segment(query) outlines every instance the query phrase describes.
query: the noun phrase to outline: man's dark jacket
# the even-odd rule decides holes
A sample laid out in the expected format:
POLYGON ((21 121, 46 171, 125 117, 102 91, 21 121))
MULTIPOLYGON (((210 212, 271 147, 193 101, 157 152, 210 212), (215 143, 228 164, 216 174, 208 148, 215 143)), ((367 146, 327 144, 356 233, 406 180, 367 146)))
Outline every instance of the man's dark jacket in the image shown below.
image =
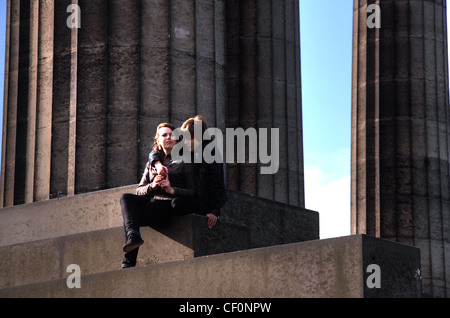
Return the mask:
MULTIPOLYGON (((216 216, 220 216, 220 210, 225 204, 227 199, 224 179, 223 164, 214 162, 209 164, 203 161, 200 163, 194 163, 193 156, 191 161, 194 167, 195 181, 199 209, 198 213, 206 215, 206 214, 211 213, 215 214, 216 216)), ((149 155, 149 162, 151 166, 154 166, 154 162, 161 161, 161 156, 157 151, 153 150, 149 155)))

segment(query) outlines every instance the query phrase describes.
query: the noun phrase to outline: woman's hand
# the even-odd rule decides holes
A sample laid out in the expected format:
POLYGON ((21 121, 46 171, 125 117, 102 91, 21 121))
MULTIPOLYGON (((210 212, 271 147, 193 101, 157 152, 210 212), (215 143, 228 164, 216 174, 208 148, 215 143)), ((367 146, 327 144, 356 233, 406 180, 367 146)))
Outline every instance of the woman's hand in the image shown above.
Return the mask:
POLYGON ((207 214, 206 215, 208 219, 207 222, 208 226, 210 229, 214 227, 216 224, 218 219, 217 216, 211 213, 207 214))
POLYGON ((164 177, 168 176, 168 168, 165 166, 159 161, 155 163, 155 167, 157 171, 158 175, 162 175, 164 177))
POLYGON ((161 182, 165 180, 164 176, 160 175, 156 175, 153 181, 150 185, 153 189, 159 186, 161 186, 161 182))
POLYGON ((171 194, 169 195, 174 195, 175 191, 173 187, 171 185, 168 176, 166 176, 168 177, 160 182, 160 186, 164 191, 165 189, 166 193, 171 194))

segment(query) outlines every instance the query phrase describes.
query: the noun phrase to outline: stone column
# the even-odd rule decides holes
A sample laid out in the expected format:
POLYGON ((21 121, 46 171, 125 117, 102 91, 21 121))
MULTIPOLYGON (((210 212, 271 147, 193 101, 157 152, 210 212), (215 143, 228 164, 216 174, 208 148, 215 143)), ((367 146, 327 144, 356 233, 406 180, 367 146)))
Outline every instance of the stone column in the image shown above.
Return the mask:
POLYGON ((73 2, 69 0, 64 0, 60 1, 55 1, 54 20, 54 36, 53 81, 52 127, 51 168, 50 198, 68 195, 72 192, 74 185, 74 154, 75 148, 74 139, 74 110, 74 93, 73 72, 75 52, 73 52, 72 35, 77 31, 67 27, 66 21, 69 16, 66 11, 67 7, 73 2))
POLYGON ((170 122, 170 44, 171 40, 170 33, 170 1, 164 0, 141 0, 140 37, 140 93, 139 134, 140 146, 139 171, 142 172, 148 159, 149 153, 153 146, 154 141, 153 139, 157 125, 162 122, 170 122))
POLYGON ((52 118, 53 58, 53 43, 54 21, 54 0, 47 0, 39 2, 39 36, 38 59, 37 99, 36 132, 36 136, 34 188, 34 201, 49 200, 50 188, 51 152, 52 124, 52 118))
POLYGON ((215 35, 214 48, 215 80, 215 126, 223 131, 225 131, 227 123, 227 116, 228 112, 227 109, 228 105, 227 92, 227 35, 226 8, 227 0, 214 0, 214 25, 215 35))
MULTIPOLYGON (((197 67, 196 52, 196 1, 171 0, 170 3, 170 28, 171 50, 170 54, 171 80, 170 100, 171 98, 170 110, 172 123, 179 127, 187 118, 195 116, 197 103, 196 84, 197 79, 196 72, 197 67)), ((208 24, 208 28, 213 27, 208 24)))
POLYGON ((6 36, 7 41, 5 59, 6 59, 5 70, 5 95, 3 136, 2 153, 2 188, 3 198, 2 205, 7 207, 15 204, 15 178, 16 156, 17 113, 18 81, 19 55, 20 14, 20 1, 8 1, 7 20, 7 30, 10 37, 6 36))
POLYGON ((29 56, 34 54, 31 47, 35 37, 35 33, 31 29, 32 22, 31 3, 24 2, 20 2, 19 6, 20 18, 20 29, 22 30, 19 37, 18 84, 16 125, 15 156, 16 154, 14 178, 14 203, 26 203, 25 199, 27 190, 26 177, 26 173, 34 168, 34 162, 29 162, 31 168, 27 169, 27 161, 33 158, 27 152, 27 139, 30 127, 33 125, 32 119, 29 123, 28 116, 35 117, 35 109, 31 109, 32 113, 30 112, 29 97, 36 93, 32 91, 30 93, 30 62, 34 59, 29 56))
POLYGON ((421 247, 422 260, 423 292, 441 297, 450 296, 450 197, 449 174, 450 136, 446 20, 446 1, 402 0, 370 1, 354 0, 352 140, 352 233, 363 233, 421 247), (367 6, 373 3, 381 7, 381 29, 367 27, 367 6))
MULTIPOLYGON (((257 91, 259 92, 257 102, 258 106, 257 119, 257 124, 259 128, 264 128, 269 129, 273 128, 273 81, 274 83, 272 62, 273 58, 272 23, 272 0, 258 0, 256 4, 259 10, 256 27, 257 31, 257 51, 265 53, 259 55, 257 61, 258 74, 257 79, 257 91)), ((258 175, 257 180, 257 192, 261 197, 274 199, 274 175, 258 175)), ((259 171, 261 165, 256 169, 259 171)))
POLYGON ((196 80, 197 112, 203 115, 207 123, 215 123, 216 113, 216 109, 214 106, 216 103, 216 94, 215 90, 216 86, 215 79, 215 42, 216 38, 215 33, 215 0, 199 0, 195 2, 195 10, 196 22, 195 26, 196 58, 196 80))
POLYGON ((139 175, 137 158, 138 154, 139 78, 139 44, 140 26, 139 11, 140 5, 138 1, 113 0, 108 2, 108 51, 107 55, 108 61, 107 79, 108 83, 107 127, 106 132, 107 141, 106 154, 106 188, 112 188, 136 182, 139 175))
POLYGON ((34 196, 35 159, 36 129, 36 120, 37 86, 38 59, 39 11, 39 2, 30 2, 29 14, 30 28, 29 48, 28 91, 28 106, 26 146, 26 151, 28 164, 26 165, 25 172, 25 202, 29 203, 33 202, 34 196))
POLYGON ((78 88, 77 109, 76 172, 76 193, 95 191, 105 188, 106 180, 106 113, 108 100, 107 87, 107 35, 108 7, 106 2, 102 0, 79 0, 79 5, 82 9, 81 18, 81 27, 78 32, 78 65, 79 71, 77 81, 78 88))
POLYGON ((280 132, 279 148, 280 152, 280 169, 275 175, 260 175, 258 165, 246 164, 228 164, 228 185, 232 189, 294 205, 304 206, 302 126, 301 117, 299 27, 298 18, 299 14, 298 1, 278 1, 274 0, 240 1, 227 1, 228 49, 228 127, 278 128, 280 132))

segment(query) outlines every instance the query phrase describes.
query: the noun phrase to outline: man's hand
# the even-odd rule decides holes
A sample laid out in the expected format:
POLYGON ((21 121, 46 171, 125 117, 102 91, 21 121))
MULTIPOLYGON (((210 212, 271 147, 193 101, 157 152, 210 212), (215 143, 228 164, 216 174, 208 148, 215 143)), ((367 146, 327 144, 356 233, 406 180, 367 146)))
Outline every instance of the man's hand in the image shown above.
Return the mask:
POLYGON ((209 228, 212 229, 216 224, 218 219, 217 216, 211 213, 207 214, 206 215, 208 219, 207 222, 209 228))

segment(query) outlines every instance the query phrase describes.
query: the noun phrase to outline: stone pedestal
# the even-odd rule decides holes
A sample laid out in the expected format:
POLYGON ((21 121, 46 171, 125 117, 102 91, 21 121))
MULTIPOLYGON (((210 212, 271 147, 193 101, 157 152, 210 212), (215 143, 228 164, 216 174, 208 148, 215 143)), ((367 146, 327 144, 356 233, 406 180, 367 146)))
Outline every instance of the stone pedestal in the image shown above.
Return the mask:
POLYGON ((93 274, 81 275, 81 288, 68 289, 66 282, 70 273, 64 273, 65 277, 31 284, 0 289, 0 297, 62 297, 73 298, 77 297, 92 298, 96 297, 189 298, 300 298, 379 298, 394 297, 414 298, 421 297, 420 260, 420 252, 418 248, 362 235, 355 235, 345 237, 288 244, 171 262, 138 267, 133 269, 110 271, 93 274))

